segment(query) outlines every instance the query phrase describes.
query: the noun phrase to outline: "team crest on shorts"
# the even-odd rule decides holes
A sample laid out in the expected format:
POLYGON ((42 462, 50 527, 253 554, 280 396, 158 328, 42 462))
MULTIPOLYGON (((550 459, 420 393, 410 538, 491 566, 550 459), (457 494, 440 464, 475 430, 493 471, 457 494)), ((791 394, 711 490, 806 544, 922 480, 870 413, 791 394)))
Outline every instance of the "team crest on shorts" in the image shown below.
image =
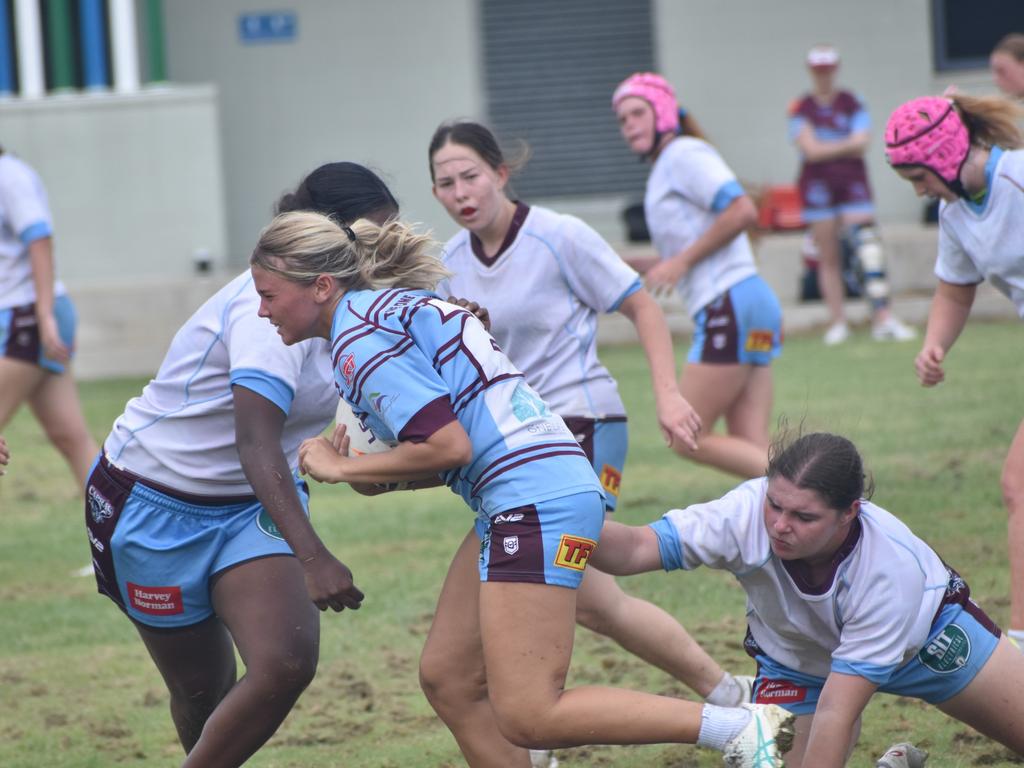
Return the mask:
POLYGON ((266 535, 272 538, 280 540, 285 540, 279 529, 272 519, 267 511, 263 508, 260 512, 257 518, 257 527, 266 535))
POLYGON ((590 557, 598 542, 587 538, 563 534, 560 541, 553 565, 580 571, 584 570, 590 557))
POLYGON ((95 486, 91 485, 88 488, 88 500, 90 515, 95 524, 99 524, 113 516, 114 510, 112 504, 99 492, 95 486))
POLYGON ((971 651, 970 639, 964 630, 955 623, 951 623, 947 626, 919 652, 918 657, 923 664, 931 670, 939 674, 946 674, 955 672, 967 666, 971 651))
POLYGON ((604 490, 613 496, 618 497, 620 492, 621 478, 621 473, 614 467, 608 464, 603 464, 600 476, 600 481, 604 490))
POLYGON ((514 535, 515 536, 506 536, 503 540, 503 548, 506 554, 510 555, 515 555, 519 550, 520 546, 519 541, 519 537, 514 535))
POLYGON ((748 333, 745 345, 746 352, 769 352, 772 347, 773 335, 771 331, 765 330, 753 330, 748 333))

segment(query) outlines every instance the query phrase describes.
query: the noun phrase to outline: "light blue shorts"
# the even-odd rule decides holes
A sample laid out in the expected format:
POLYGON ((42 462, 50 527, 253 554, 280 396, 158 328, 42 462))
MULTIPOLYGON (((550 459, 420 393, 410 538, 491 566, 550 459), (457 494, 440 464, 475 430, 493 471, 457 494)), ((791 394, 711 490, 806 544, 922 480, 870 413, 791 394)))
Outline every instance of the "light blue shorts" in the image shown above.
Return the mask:
POLYGON ((759 275, 753 275, 735 285, 699 311, 693 319, 695 326, 692 344, 687 359, 688 363, 770 365, 771 361, 782 353, 782 312, 777 297, 765 281, 759 275))
MULTIPOLYGON (((66 370, 65 365, 49 358, 44 353, 40 339, 36 315, 36 304, 31 304, 0 310, 0 357, 15 359, 39 366, 52 373, 61 374, 66 370)), ((77 325, 77 315, 73 303, 65 294, 54 299, 54 315, 57 322, 59 335, 64 344, 73 352, 77 325)))
POLYGON ((564 417, 565 422, 590 461, 605 493, 605 503, 607 511, 614 511, 617 505, 628 448, 628 429, 626 416, 603 419, 594 419, 583 417, 564 417))
MULTIPOLYGON (((894 672, 878 689, 882 692, 919 699, 935 704, 948 700, 964 689, 977 675, 995 650, 1000 634, 982 610, 972 603, 967 610, 962 604, 949 604, 943 608, 933 625, 932 633, 919 653, 894 672)), ((762 652, 755 656, 759 668, 754 689, 754 703, 775 703, 798 716, 815 712, 825 679, 796 671, 778 663, 762 652)))
MULTIPOLYGON (((134 620, 149 627, 182 627, 199 623, 213 614, 210 586, 211 577, 241 563, 269 556, 293 554, 260 502, 253 496, 230 499, 191 496, 168 489, 157 490, 138 477, 114 467, 101 456, 90 475, 86 488, 86 523, 99 591, 109 596, 134 620)), ((304 482, 296 478, 298 496, 308 516, 308 493, 304 482)))
POLYGON ((481 541, 479 568, 481 581, 553 584, 575 589, 579 586, 590 556, 596 546, 604 520, 604 500, 598 491, 574 494, 504 511, 487 520, 476 519, 475 530, 481 541))

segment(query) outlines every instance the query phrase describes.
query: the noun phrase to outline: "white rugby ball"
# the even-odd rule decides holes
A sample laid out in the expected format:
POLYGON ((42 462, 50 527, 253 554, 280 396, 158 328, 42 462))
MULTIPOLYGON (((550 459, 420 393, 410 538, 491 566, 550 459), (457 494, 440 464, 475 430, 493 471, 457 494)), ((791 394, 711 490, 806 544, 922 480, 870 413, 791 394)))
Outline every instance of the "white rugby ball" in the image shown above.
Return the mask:
POLYGON ((364 425, 344 399, 339 399, 335 418, 336 424, 344 424, 350 441, 349 450, 351 455, 361 455, 371 453, 378 453, 390 450, 394 446, 376 436, 369 427, 364 425))

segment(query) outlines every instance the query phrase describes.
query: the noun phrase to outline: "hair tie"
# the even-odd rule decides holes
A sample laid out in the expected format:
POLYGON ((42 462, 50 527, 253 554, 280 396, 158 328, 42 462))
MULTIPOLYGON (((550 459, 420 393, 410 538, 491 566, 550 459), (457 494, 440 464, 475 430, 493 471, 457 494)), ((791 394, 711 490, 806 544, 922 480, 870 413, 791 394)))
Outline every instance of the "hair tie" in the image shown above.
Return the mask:
POLYGON ((348 225, 341 227, 347 236, 349 240, 354 244, 357 240, 356 236, 354 232, 348 225))

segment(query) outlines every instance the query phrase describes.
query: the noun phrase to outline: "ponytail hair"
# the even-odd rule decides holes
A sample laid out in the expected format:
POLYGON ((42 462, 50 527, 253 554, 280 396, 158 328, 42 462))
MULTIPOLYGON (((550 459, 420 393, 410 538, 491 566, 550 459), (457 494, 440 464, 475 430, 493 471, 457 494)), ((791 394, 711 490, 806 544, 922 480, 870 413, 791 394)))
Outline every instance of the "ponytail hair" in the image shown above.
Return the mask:
POLYGON ((1019 148, 1024 145, 1024 137, 1017 123, 1024 115, 1024 109, 1007 99, 997 96, 976 97, 958 92, 954 92, 948 95, 956 107, 971 138, 971 143, 988 147, 997 145, 1007 149, 1019 148))
POLYGON ((679 131, 680 135, 693 137, 707 141, 707 137, 691 112, 682 107, 678 109, 679 115, 680 127, 679 131))
POLYGON ((433 290, 439 281, 451 274, 435 254, 436 242, 428 235, 420 234, 399 220, 390 220, 380 225, 364 217, 346 226, 322 214, 305 211, 279 213, 262 232, 250 259, 251 264, 297 283, 310 284, 320 275, 330 275, 346 290, 397 288, 433 290))

